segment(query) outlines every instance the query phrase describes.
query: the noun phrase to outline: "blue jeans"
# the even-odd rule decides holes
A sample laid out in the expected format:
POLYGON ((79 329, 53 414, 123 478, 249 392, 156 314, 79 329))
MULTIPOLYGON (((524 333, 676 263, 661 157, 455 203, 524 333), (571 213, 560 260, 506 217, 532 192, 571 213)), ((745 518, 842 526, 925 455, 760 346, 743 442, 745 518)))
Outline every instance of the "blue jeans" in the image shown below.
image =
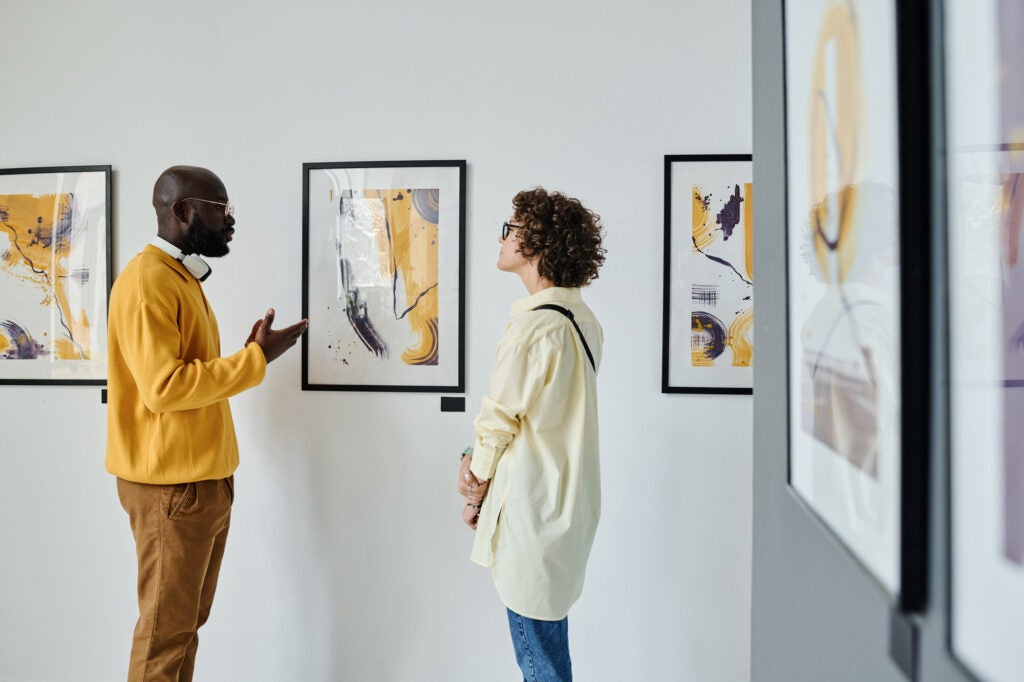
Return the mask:
POLYGON ((568 642, 568 624, 567 617, 559 621, 542 621, 523 616, 508 609, 508 618, 517 661, 524 676, 524 682, 571 682, 572 676, 568 642))

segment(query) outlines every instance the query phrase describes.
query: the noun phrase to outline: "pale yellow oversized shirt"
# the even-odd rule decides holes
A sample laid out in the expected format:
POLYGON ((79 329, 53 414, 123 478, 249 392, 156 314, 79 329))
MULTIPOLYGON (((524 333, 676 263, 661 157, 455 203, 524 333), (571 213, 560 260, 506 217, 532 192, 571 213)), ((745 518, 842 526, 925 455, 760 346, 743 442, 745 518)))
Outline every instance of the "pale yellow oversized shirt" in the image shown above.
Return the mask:
POLYGON ((539 620, 561 620, 579 597, 600 512, 600 484, 596 374, 569 319, 557 311, 531 309, 549 302, 569 309, 576 318, 599 368, 603 344, 603 331, 591 310, 583 302, 579 288, 548 288, 513 303, 510 320, 499 343, 488 394, 474 423, 477 432, 471 470, 478 479, 492 481, 481 509, 471 560, 490 567, 500 598, 513 612, 539 620))

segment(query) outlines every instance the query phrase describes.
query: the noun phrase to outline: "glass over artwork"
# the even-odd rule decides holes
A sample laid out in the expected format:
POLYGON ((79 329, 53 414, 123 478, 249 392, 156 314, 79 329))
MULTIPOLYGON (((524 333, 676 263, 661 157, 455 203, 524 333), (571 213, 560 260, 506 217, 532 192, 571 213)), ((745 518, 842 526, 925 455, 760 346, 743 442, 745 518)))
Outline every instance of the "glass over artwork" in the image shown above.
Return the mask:
POLYGON ((304 389, 462 391, 462 285, 464 217, 464 162, 306 164, 303 171, 306 188, 304 295, 304 314, 310 318, 310 330, 304 338, 304 389))
POLYGON ((1024 245, 1020 242, 1024 225, 1024 82, 1017 76, 1024 67, 1024 44, 1017 33, 1024 24, 1024 4, 1007 0, 957 0, 947 3, 947 168, 951 383, 952 643, 955 655, 981 678, 993 682, 1024 680, 1024 651, 1019 644, 1024 615, 1024 245))
POLYGON ((789 318, 790 484, 892 597, 900 594, 901 446, 899 227, 895 2, 879 0, 786 1, 785 7, 786 65, 787 208, 789 318))
POLYGON ((38 168, 0 170, 0 383, 49 384, 103 384, 106 380, 106 315, 110 276, 110 166, 38 168))

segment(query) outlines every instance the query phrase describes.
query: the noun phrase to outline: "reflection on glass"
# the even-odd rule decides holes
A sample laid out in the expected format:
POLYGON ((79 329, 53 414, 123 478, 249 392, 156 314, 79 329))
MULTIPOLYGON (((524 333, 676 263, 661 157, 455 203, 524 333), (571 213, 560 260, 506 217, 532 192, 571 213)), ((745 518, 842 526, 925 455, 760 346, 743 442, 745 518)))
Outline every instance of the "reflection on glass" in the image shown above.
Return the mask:
POLYGON ((872 477, 876 477, 881 436, 891 439, 898 420, 898 396, 894 374, 898 356, 898 344, 892 323, 896 316, 892 286, 898 275, 898 247, 893 227, 894 197, 891 188, 877 183, 863 183, 829 195, 811 211, 812 226, 806 233, 809 238, 802 250, 809 275, 824 284, 824 292, 813 307, 801 330, 802 364, 802 396, 801 425, 806 433, 872 477), (844 200, 856 204, 856 210, 825 210, 822 205, 838 205, 844 200), (828 224, 849 221, 842 227, 830 229, 828 224))

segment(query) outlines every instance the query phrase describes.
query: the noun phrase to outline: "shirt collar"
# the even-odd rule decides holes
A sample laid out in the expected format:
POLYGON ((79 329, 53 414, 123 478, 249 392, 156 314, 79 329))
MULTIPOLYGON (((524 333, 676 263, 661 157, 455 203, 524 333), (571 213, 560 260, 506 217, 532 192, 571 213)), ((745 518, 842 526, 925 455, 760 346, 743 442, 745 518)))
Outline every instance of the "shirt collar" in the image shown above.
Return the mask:
POLYGON ((549 287, 527 297, 517 300, 513 303, 511 312, 513 316, 533 309, 540 305, 551 303, 558 303, 577 304, 582 303, 581 288, 549 287))

